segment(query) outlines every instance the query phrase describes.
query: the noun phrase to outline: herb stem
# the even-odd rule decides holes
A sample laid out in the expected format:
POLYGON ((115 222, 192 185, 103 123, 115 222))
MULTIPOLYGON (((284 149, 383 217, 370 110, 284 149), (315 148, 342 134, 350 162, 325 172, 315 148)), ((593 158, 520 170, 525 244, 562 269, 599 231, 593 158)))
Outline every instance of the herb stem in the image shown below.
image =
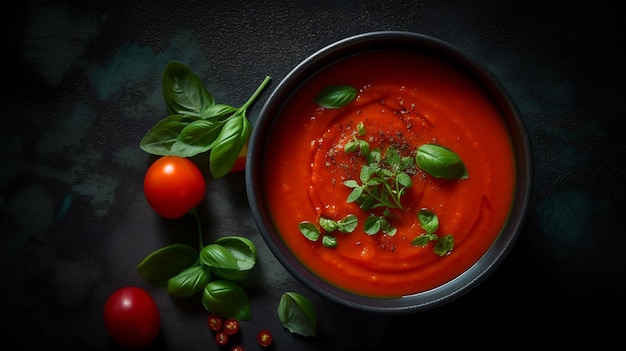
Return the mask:
POLYGON ((247 110, 247 109, 258 96, 271 79, 271 77, 270 76, 266 76, 262 82, 256 90, 246 102, 240 107, 238 111, 243 111, 247 110))
POLYGON ((395 197, 396 196, 391 196, 393 203, 386 200, 381 196, 377 196, 373 191, 366 187, 362 190, 367 194, 373 198, 378 202, 378 204, 373 206, 373 208, 384 206, 388 207, 389 208, 394 208, 403 209, 403 207, 395 197))

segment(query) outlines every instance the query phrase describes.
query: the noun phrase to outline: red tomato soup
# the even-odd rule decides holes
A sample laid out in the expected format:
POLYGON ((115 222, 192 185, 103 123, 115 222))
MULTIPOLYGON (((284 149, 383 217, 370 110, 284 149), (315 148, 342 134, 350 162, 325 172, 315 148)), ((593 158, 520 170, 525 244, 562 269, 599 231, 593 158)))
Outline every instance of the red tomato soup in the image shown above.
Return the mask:
POLYGON ((515 164, 513 147, 508 130, 496 106, 477 83, 452 66, 419 53, 394 52, 369 52, 337 62, 305 83, 284 106, 271 133, 264 160, 264 180, 267 201, 276 227, 282 238, 300 261, 321 278, 343 289, 367 296, 396 297, 425 291, 446 283, 472 266, 488 249, 507 221, 515 192, 515 164), (364 223, 369 214, 382 215, 383 209, 363 211, 356 202, 346 202, 351 190, 343 182, 349 179, 358 180, 363 161, 354 154, 344 152, 345 143, 354 139, 359 122, 363 124, 365 135, 361 137, 373 148, 384 150, 393 145, 405 156, 414 157, 419 145, 435 143, 450 149, 462 159, 469 175, 467 179, 449 180, 434 178, 417 167, 411 178, 413 183, 401 200, 404 209, 391 209, 387 217, 390 224, 397 229, 394 235, 379 233, 372 235, 365 234, 364 223), (340 220, 349 214, 357 215, 358 227, 351 233, 332 232, 338 243, 334 248, 325 247, 321 240, 311 241, 300 232, 299 224, 305 220, 317 225, 320 217, 340 220), (442 257, 434 252, 434 240, 425 246, 412 245, 412 239, 426 232, 420 225, 417 214, 420 209, 426 209, 437 215, 440 225, 435 233, 440 237, 452 233, 455 247, 442 257), (357 98, 340 109, 321 108, 314 101, 316 95, 326 87, 337 84, 353 86, 359 90, 357 98))

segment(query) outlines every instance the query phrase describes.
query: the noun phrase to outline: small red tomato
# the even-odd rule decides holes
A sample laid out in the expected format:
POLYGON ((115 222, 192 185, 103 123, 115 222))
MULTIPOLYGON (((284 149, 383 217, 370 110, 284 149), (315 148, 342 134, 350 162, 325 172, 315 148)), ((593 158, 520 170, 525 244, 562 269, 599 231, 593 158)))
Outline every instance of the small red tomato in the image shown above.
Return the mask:
POLYGON ((241 345, 237 345, 233 347, 232 350, 233 351, 245 351, 244 347, 241 345))
POLYGON ((230 171, 231 173, 245 170, 246 162, 246 158, 247 154, 248 144, 246 143, 238 155, 236 160, 233 166, 230 171))
POLYGON ((223 331, 218 331, 215 336, 217 344, 221 346, 226 345, 228 342, 228 335, 223 331))
POLYGON ((182 217, 201 202, 205 196, 206 188, 206 184, 204 176, 194 162, 187 158, 175 156, 163 156, 155 161, 148 169, 144 178, 144 193, 149 204, 157 213, 166 218, 174 219, 182 217))
POLYGON ((271 345, 272 343, 272 337, 271 333, 267 330, 261 330, 257 335, 257 341, 260 345, 265 347, 271 345))
POLYGON ((131 286, 118 289, 110 295, 104 307, 104 318, 105 326, 112 339, 122 346, 128 348, 143 348, 151 344, 156 338, 160 330, 161 325, 160 320, 160 313, 156 303, 148 292, 140 288, 131 286))
POLYGON ((219 331, 222 327, 222 318, 217 315, 213 314, 208 316, 207 323, 210 329, 214 331, 219 331))
POLYGON ((228 335, 233 335, 237 333, 239 331, 240 327, 240 323, 237 319, 230 318, 223 322, 223 331, 228 335))

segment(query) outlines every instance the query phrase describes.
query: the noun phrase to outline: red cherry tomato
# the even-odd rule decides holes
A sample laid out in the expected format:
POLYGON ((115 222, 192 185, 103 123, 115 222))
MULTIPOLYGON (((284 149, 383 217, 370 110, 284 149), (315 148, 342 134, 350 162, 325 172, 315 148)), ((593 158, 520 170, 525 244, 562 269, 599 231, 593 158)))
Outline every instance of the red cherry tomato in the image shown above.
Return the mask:
POLYGON ((238 155, 238 156, 233 166, 230 171, 231 173, 245 170, 246 162, 246 158, 247 154, 248 144, 246 143, 238 155))
POLYGON ((237 345, 233 347, 231 351, 245 351, 244 347, 241 345, 237 345))
POLYGON ((217 332, 218 331, 222 328, 223 322, 221 317, 217 315, 213 314, 208 316, 207 323, 210 329, 217 332))
POLYGON ((160 331, 161 324, 160 317, 160 313, 157 305, 149 293, 141 288, 129 286, 118 289, 113 292, 108 299, 104 307, 104 318, 105 326, 110 336, 120 345, 127 348, 143 348, 151 344, 156 338, 160 331))
POLYGON ((230 318, 223 322, 223 331, 228 335, 233 335, 237 333, 239 331, 240 327, 240 323, 237 319, 230 318))
POLYGON ((261 330, 257 335, 257 342, 258 342, 260 346, 264 346, 264 347, 268 346, 272 344, 272 337, 271 333, 267 330, 261 330))
POLYGON ((148 169, 145 175, 144 182, 144 192, 147 200, 151 207, 159 214, 164 217, 173 219, 182 217, 201 202, 205 196, 206 188, 206 184, 204 176, 198 167, 190 160, 184 157, 172 156, 163 156, 155 161, 148 169))

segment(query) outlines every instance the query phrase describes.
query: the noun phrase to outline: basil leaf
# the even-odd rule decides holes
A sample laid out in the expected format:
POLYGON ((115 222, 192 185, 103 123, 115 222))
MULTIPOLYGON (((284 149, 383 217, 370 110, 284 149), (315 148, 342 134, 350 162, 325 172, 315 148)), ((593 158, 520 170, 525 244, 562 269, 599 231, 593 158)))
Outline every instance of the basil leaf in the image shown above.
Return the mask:
POLYGON ((339 231, 343 233, 349 233, 353 232, 356 228, 358 224, 358 218, 356 215, 352 214, 348 214, 342 219, 337 222, 337 226, 339 231))
POLYGON ((233 254, 229 249, 222 246, 218 244, 209 244, 201 249, 200 254, 200 262, 205 265, 211 267, 231 269, 238 269, 237 260, 233 254))
POLYGON ((383 218, 381 219, 382 223, 382 228, 383 232, 389 236, 394 236, 397 232, 397 228, 393 227, 389 222, 387 219, 383 218))
POLYGON ((201 117, 204 119, 218 119, 235 113, 238 109, 234 107, 228 105, 222 104, 216 104, 209 107, 202 113, 201 117))
POLYGON ((257 252, 256 247, 250 239, 238 236, 225 236, 217 239, 214 243, 222 246, 231 251, 236 260, 238 270, 250 270, 255 266, 257 258, 257 252))
POLYGON ((438 239, 435 245, 435 246, 434 250, 437 255, 442 256, 443 256, 451 252, 454 246, 454 239, 452 235, 448 234, 438 239))
POLYGON ((136 267, 138 274, 147 281, 160 286, 166 286, 169 279, 175 276, 185 269, 196 263, 198 259, 198 254, 196 250, 190 246, 185 244, 173 244, 157 250, 145 257, 136 267))
POLYGON ((360 208, 364 211, 367 211, 374 207, 376 199, 374 197, 370 196, 363 196, 363 197, 359 199, 358 203, 360 204, 360 208))
POLYGON ((240 320, 251 320, 251 308, 248 296, 242 287, 235 283, 225 280, 215 280, 208 283, 205 287, 203 292, 202 301, 203 307, 210 312, 226 318, 234 318, 240 320))
POLYGON ((451 180, 458 179, 464 179, 468 178, 468 173, 463 162, 457 154, 445 147, 434 144, 424 144, 417 149, 416 160, 418 166, 427 173, 434 177, 451 180))
POLYGON ((243 270, 235 269, 231 269, 212 267, 211 269, 215 276, 221 279, 228 280, 233 282, 242 280, 246 277, 248 272, 243 270))
POLYGON ((363 193, 363 187, 359 186, 354 180, 348 180, 344 182, 344 186, 345 185, 349 187, 353 187, 353 189, 346 200, 347 203, 351 203, 356 201, 360 198, 363 193))
POLYGON ((316 312, 311 302, 304 296, 294 292, 285 292, 281 297, 277 312, 282 325, 292 333, 299 334, 303 336, 316 336, 316 327, 317 321, 316 312))
POLYGON ((174 61, 170 61, 166 67, 163 74, 162 83, 163 96, 168 111, 172 114, 183 114, 200 117, 209 107, 215 103, 213 96, 204 86, 201 80, 186 66, 181 63, 174 61))
POLYGON ((318 221, 319 224, 322 229, 327 232, 330 233, 334 232, 338 227, 338 223, 335 221, 331 219, 323 217, 320 217, 318 221))
POLYGON ((381 229, 383 223, 382 222, 380 217, 372 215, 371 215, 366 218, 366 219, 364 223, 364 230, 366 234, 371 235, 377 234, 381 229))
POLYGON ((218 137, 222 123, 217 121, 200 119, 190 123, 182 129, 171 149, 171 154, 183 157, 191 157, 207 151, 211 148, 216 138, 218 137))
POLYGON ((356 98, 358 94, 358 90, 352 86, 344 85, 332 85, 323 89, 314 99, 315 103, 323 107, 328 108, 339 108, 348 104, 356 98))
POLYGON ((169 279, 167 283, 168 292, 171 296, 180 297, 188 297, 193 295, 202 290, 209 282, 211 278, 211 271, 207 266, 201 265, 195 265, 184 270, 175 276, 169 279))
POLYGON ((417 246, 424 246, 431 242, 431 241, 439 239, 437 238, 439 237, 435 234, 421 234, 413 239, 411 242, 412 245, 417 246))
POLYGON ((337 247, 338 243, 336 237, 332 235, 324 235, 322 238, 322 245, 328 248, 333 248, 337 247))
POLYGON ((425 230, 427 234, 431 234, 435 232, 439 227, 439 223, 438 216, 432 212, 425 209, 421 209, 417 214, 421 227, 425 230))
POLYGON ((304 222, 299 223, 299 229, 302 234, 309 240, 312 241, 316 241, 319 239, 320 235, 321 234, 319 229, 313 224, 307 221, 302 221, 304 222))
POLYGON ((405 188, 409 188, 412 187, 413 184, 411 179, 409 175, 403 172, 399 172, 396 176, 397 182, 405 188))
POLYGON ((224 124, 212 147, 209 157, 209 167, 213 177, 218 178, 228 174, 235 162, 240 152, 246 144, 250 136, 252 129, 252 125, 243 114, 235 114, 224 124))
POLYGON ((170 154, 172 146, 176 141, 182 130, 190 123, 198 119, 198 117, 177 114, 173 114, 160 121, 151 129, 147 133, 141 141, 140 144, 141 149, 151 154, 162 156, 170 154))

